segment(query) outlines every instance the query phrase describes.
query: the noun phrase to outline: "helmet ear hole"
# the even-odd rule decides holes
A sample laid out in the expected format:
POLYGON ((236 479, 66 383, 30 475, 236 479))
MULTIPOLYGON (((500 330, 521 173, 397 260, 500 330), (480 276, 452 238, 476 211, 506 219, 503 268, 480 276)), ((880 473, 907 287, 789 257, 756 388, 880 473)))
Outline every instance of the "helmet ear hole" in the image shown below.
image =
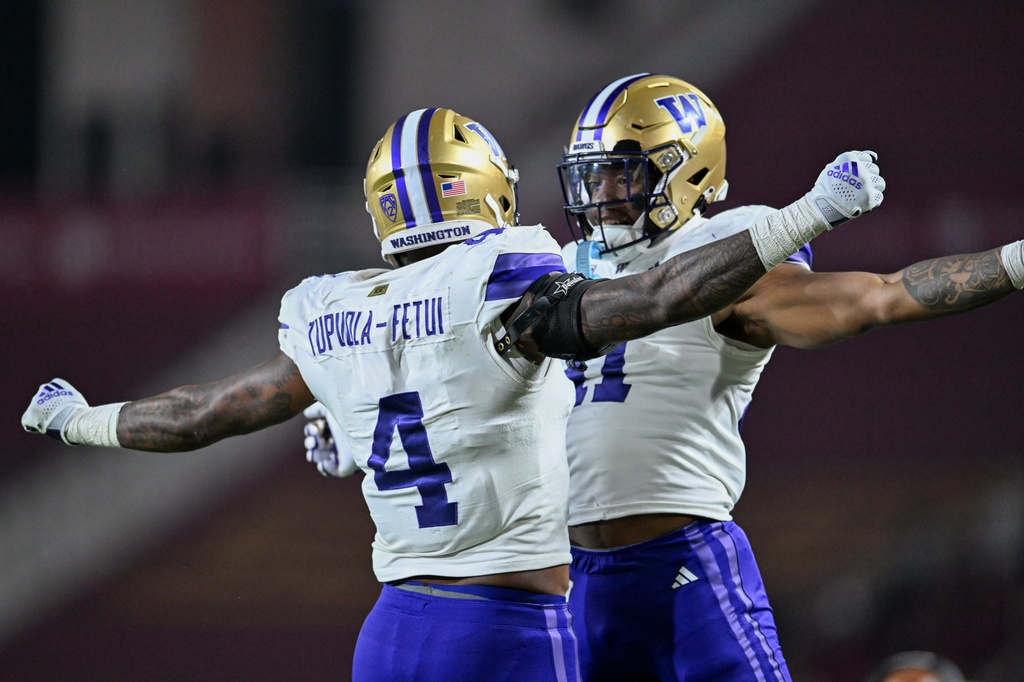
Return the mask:
POLYGON ((709 169, 705 167, 695 173, 688 178, 687 182, 692 185, 697 186, 700 184, 708 173, 709 169))
POLYGON ((375 163, 379 157, 381 151, 382 145, 379 141, 375 146, 371 153, 369 164, 375 163))
POLYGON ((508 197, 504 196, 499 197, 499 203, 503 211, 508 211, 512 206, 512 204, 508 197))
POLYGON ((646 190, 648 192, 654 192, 659 183, 665 174, 654 164, 650 163, 648 166, 648 186, 646 190))

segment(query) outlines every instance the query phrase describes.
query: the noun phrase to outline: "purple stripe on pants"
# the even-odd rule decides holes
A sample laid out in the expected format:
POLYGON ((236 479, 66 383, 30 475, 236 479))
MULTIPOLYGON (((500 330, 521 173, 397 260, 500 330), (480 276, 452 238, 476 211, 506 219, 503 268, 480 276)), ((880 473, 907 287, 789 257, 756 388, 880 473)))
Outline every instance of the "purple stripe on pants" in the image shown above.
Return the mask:
POLYGON ((692 524, 686 528, 686 536, 714 587, 715 596, 737 640, 744 644, 744 648, 751 666, 759 682, 782 682, 778 663, 764 652, 772 651, 771 644, 761 631, 760 623, 751 615, 756 607, 768 609, 767 601, 761 604, 745 590, 743 578, 745 570, 740 559, 735 540, 721 521, 709 524, 692 524))

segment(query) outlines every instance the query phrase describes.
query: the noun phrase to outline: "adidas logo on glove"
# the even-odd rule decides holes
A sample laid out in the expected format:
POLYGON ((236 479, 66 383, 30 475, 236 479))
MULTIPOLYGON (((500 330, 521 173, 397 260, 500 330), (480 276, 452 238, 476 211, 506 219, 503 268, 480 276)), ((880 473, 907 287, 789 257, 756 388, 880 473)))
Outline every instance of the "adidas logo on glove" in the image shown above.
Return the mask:
POLYGON ((49 384, 44 385, 44 389, 38 396, 36 403, 38 405, 42 405, 46 402, 58 396, 74 396, 73 392, 66 389, 56 382, 52 382, 49 384))
POLYGON ((858 163, 854 161, 852 162, 846 162, 835 166, 828 170, 827 175, 828 177, 837 179, 850 185, 857 189, 861 189, 863 185, 859 180, 854 178, 859 178, 858 163))

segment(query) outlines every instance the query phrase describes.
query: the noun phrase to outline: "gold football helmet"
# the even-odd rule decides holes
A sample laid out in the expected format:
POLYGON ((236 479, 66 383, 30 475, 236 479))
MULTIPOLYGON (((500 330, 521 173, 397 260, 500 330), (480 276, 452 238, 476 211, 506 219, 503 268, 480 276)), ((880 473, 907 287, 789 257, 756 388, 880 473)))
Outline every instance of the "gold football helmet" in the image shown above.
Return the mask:
POLYGON ((681 228, 691 217, 702 214, 710 203, 726 196, 724 123, 718 110, 700 90, 678 78, 641 73, 616 80, 597 93, 584 108, 573 129, 571 141, 558 168, 565 201, 565 214, 574 235, 598 242, 602 252, 623 257, 636 251, 627 247, 644 243, 664 232, 681 228), (617 192, 604 190, 613 175, 619 178, 617 192))
POLYGON ((394 123, 375 146, 369 158, 364 184, 366 203, 385 260, 395 266, 394 254, 436 244, 460 242, 489 229, 517 224, 517 171, 510 165, 495 138, 480 124, 449 109, 431 108, 411 112, 394 123))

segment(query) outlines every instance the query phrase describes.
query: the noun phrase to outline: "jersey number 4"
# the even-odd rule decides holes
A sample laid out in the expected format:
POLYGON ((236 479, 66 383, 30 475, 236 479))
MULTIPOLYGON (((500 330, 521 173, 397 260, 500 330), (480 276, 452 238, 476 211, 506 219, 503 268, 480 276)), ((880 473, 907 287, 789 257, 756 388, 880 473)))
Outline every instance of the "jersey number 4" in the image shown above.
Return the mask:
MULTIPOLYGON (((626 348, 625 341, 606 355, 601 368, 601 379, 594 387, 592 402, 624 402, 632 385, 625 383, 624 360, 626 348)), ((576 398, 575 405, 579 406, 586 399, 587 389, 584 373, 573 369, 566 369, 567 377, 574 382, 576 389, 576 398)))
POLYGON ((458 521, 458 502, 449 502, 445 485, 454 481, 447 463, 435 463, 423 423, 424 414, 420 397, 417 392, 407 392, 384 397, 379 402, 378 419, 375 428, 371 455, 368 460, 368 466, 375 471, 374 480, 379 490, 392 490, 415 487, 421 496, 422 504, 415 507, 419 528, 456 525, 458 521), (396 429, 408 457, 409 469, 385 471, 396 429))

